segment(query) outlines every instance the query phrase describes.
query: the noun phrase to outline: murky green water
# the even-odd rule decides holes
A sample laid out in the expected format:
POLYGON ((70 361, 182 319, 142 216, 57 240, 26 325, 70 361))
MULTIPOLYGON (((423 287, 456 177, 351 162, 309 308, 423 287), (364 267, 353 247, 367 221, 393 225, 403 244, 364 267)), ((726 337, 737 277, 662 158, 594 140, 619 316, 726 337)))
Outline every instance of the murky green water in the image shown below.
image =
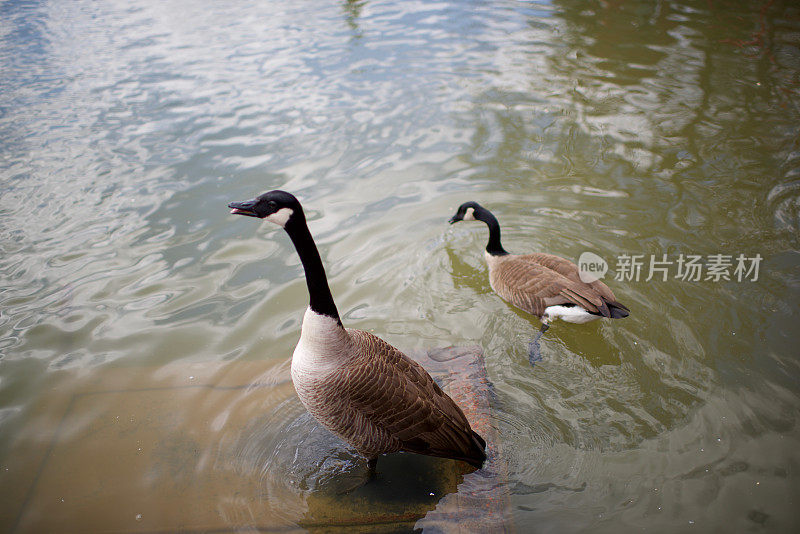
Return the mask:
MULTIPOLYGON (((346 325, 373 331, 404 350, 479 344, 497 396, 491 418, 508 465, 506 525, 520 532, 716 531, 793 532, 800 526, 798 317, 800 313, 800 10, 790 2, 414 2, 162 2, 22 2, 0 2, 0 470, 0 530, 24 529, 19 503, 8 505, 11 492, 33 498, 24 466, 36 472, 41 458, 25 452, 49 448, 64 411, 41 409, 115 373, 133 389, 203 366, 263 365, 263 373, 285 373, 307 301, 301 267, 287 237, 271 225, 229 215, 225 205, 277 187, 291 191, 304 203, 346 325), (447 220, 464 200, 477 200, 494 211, 504 228, 504 244, 510 252, 547 251, 575 260, 586 250, 602 255, 613 269, 605 279, 633 314, 623 321, 553 326, 542 342, 543 361, 531 369, 525 346, 539 323, 516 312, 491 292, 483 259, 486 230, 473 222, 448 227, 447 220), (705 269, 697 282, 678 277, 678 259, 699 254, 705 269), (622 256, 643 255, 639 279, 614 280, 622 256), (738 255, 763 258, 758 271, 737 281, 734 269, 738 255), (730 255, 729 280, 708 278, 711 256, 730 255), (648 277, 651 258, 665 260, 668 278, 648 277)), ((257 451, 253 468, 265 482, 262 505, 278 509, 285 524, 299 524, 311 487, 292 479, 306 472, 289 445, 303 412, 292 395, 267 414, 269 435, 255 433, 243 448, 257 451)), ((101 417, 94 403, 74 403, 81 426, 60 429, 79 446, 101 417)), ((199 405, 213 422, 231 406, 209 406, 208 391, 199 389, 173 410, 178 419, 199 405)), ((253 527, 246 514, 221 514, 230 529, 253 527)), ((159 505, 143 502, 140 515, 127 517, 132 530, 159 505)), ((340 465, 319 468, 335 478, 353 467, 345 455, 340 465)), ((221 424, 208 427, 223 442, 235 431, 221 424)))

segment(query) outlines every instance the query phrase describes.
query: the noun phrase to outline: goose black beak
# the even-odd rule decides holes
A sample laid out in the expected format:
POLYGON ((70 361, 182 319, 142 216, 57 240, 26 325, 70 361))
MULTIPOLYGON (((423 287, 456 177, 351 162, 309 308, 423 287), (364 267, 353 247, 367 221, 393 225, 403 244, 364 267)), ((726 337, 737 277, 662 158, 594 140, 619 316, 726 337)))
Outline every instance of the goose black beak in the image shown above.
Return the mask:
POLYGON ((228 204, 228 207, 231 208, 231 214, 237 214, 254 217, 258 217, 254 210, 256 202, 255 200, 246 200, 248 201, 236 202, 232 202, 228 204))
POLYGON ((453 224, 462 220, 461 218, 460 218, 456 215, 455 215, 449 219, 449 223, 452 224, 453 224))

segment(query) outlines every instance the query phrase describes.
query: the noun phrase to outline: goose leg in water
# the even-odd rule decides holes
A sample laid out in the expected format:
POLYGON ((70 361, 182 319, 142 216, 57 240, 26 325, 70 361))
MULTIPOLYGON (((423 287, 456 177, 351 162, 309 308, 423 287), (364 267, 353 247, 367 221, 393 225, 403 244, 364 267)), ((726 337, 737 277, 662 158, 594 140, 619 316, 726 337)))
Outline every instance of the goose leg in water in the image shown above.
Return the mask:
POLYGON ((340 484, 336 492, 339 495, 345 495, 375 480, 377 473, 374 468, 378 465, 378 458, 369 458, 367 461, 367 472, 365 473, 359 470, 351 474, 354 476, 344 477, 340 477, 340 484))
POLYGON ((540 350, 539 341, 543 334, 547 331, 549 327, 549 323, 543 323, 540 329, 533 340, 529 345, 529 361, 533 367, 535 363, 541 360, 542 358, 540 350))
POLYGON ((376 471, 377 461, 377 457, 368 460, 368 480, 371 480, 375 478, 377 473, 376 471))
POLYGON ((367 461, 367 469, 366 473, 360 470, 354 470, 347 475, 338 478, 336 483, 337 485, 335 492, 338 495, 346 495, 366 485, 375 480, 377 475, 376 471, 377 457, 367 461))

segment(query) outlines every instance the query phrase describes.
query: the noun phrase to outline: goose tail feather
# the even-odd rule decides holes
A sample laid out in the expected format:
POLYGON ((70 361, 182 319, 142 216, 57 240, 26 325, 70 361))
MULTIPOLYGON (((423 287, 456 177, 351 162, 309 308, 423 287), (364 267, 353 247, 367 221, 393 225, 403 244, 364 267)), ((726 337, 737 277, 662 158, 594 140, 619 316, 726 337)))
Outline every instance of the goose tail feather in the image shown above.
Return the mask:
POLYGON ((625 306, 620 303, 617 302, 613 303, 609 303, 608 307, 610 313, 610 317, 615 319, 620 318, 624 318, 630 315, 630 310, 625 306))
POLYGON ((486 448, 486 442, 480 435, 473 431, 472 432, 472 439, 475 446, 473 450, 475 457, 470 459, 464 459, 471 465, 480 469, 483 465, 487 458, 485 450, 486 448))

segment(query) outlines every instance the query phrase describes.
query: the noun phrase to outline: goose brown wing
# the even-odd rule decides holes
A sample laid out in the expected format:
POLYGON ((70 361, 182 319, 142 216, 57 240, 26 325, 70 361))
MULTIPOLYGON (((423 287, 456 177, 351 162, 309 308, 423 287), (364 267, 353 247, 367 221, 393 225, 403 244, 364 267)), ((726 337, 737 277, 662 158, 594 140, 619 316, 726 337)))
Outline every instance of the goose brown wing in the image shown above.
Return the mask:
POLYGON ((574 263, 561 257, 550 254, 542 253, 535 253, 527 255, 517 256, 521 261, 523 261, 544 266, 555 271, 576 283, 587 285, 593 289, 605 300, 609 303, 616 303, 616 298, 610 288, 600 280, 595 281, 587 284, 581 280, 578 266, 574 263))
MULTIPOLYGON (((541 316, 548 306, 562 304, 574 304, 582 307, 591 312, 608 316, 609 312, 602 293, 592 285, 581 282, 577 272, 577 267, 562 258, 546 254, 534 254, 523 256, 507 256, 493 266, 490 273, 490 281, 493 288, 499 295, 514 305, 534 315, 541 316)), ((600 283, 613 300, 613 296, 605 285, 600 283)))
POLYGON ((571 280, 580 282, 579 269, 574 263, 561 257, 550 254, 542 253, 535 253, 533 254, 514 256, 518 261, 531 264, 543 266, 560 274, 571 280))
POLYGON ((574 282, 591 287, 607 304, 616 306, 627 310, 627 308, 618 302, 613 292, 606 284, 599 280, 596 280, 587 284, 581 280, 578 266, 574 263, 561 257, 550 254, 542 253, 536 253, 527 255, 517 256, 522 260, 531 263, 542 265, 555 271, 574 282))
POLYGON ((472 431, 469 423, 461 410, 450 397, 446 395, 421 366, 381 339, 366 332, 355 330, 348 330, 360 353, 365 355, 360 364, 351 366, 344 372, 348 387, 342 389, 350 392, 349 404, 374 425, 400 442, 400 449, 421 454, 465 460, 479 467, 485 458, 485 442, 472 431))

